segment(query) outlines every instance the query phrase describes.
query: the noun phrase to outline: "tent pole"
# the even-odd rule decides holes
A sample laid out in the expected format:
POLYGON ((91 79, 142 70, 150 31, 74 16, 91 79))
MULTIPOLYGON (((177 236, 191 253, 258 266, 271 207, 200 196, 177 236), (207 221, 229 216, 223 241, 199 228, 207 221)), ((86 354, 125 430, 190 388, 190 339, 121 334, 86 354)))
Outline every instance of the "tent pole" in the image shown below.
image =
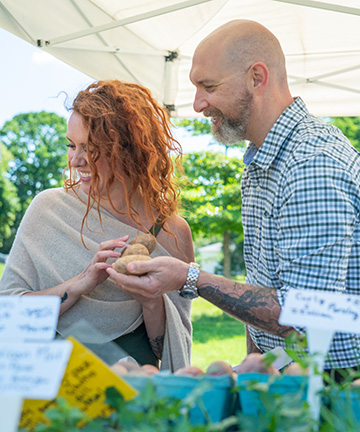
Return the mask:
POLYGON ((322 9, 335 12, 346 13, 344 14, 360 15, 360 10, 359 8, 355 8, 344 6, 327 3, 320 2, 311 0, 272 0, 279 2, 292 4, 301 6, 317 8, 318 9, 322 9))
POLYGON ((184 2, 178 3, 174 5, 154 10, 149 11, 149 12, 137 15, 120 20, 97 26, 81 31, 73 33, 56 38, 52 40, 47 40, 43 41, 44 45, 49 46, 53 46, 67 41, 76 39, 115 28, 131 24, 137 22, 152 18, 190 7, 214 0, 189 0, 184 2))

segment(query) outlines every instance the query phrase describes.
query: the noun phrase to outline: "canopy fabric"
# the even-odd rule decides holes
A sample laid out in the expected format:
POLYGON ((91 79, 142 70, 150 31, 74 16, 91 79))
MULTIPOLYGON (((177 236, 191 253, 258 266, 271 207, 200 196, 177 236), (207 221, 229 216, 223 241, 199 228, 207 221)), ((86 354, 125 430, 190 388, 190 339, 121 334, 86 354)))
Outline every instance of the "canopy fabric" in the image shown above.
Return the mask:
POLYGON ((215 28, 228 21, 239 18, 256 20, 264 25, 278 37, 286 55, 290 88, 293 95, 302 97, 313 114, 320 116, 360 116, 360 0, 331 0, 325 1, 299 0, 104 0, 11 0, 0 0, 0 26, 96 79, 114 78, 139 83, 149 88, 157 99, 167 107, 173 117, 199 117, 191 108, 195 90, 188 77, 193 53, 197 44, 215 28))

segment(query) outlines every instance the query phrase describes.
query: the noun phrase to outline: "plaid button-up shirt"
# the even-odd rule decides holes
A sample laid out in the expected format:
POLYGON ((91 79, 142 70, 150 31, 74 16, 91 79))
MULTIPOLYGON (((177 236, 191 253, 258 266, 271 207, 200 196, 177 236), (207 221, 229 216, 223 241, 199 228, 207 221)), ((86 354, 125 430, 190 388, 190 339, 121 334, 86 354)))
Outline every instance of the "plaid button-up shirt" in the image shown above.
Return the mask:
MULTIPOLYGON (((360 155, 338 129, 322 122, 310 114, 302 100, 298 98, 282 114, 273 126, 259 150, 251 142, 244 156, 245 167, 242 178, 242 220, 245 234, 244 255, 247 272, 247 283, 264 287, 276 288, 280 305, 284 304, 287 292, 290 288, 317 289, 349 294, 360 294, 360 230, 359 225, 360 203, 360 155)), ((345 368, 360 364, 360 335, 336 332, 324 368, 345 368)), ((264 352, 278 346, 284 346, 283 339, 259 330, 249 327, 250 334, 255 344, 264 352)))

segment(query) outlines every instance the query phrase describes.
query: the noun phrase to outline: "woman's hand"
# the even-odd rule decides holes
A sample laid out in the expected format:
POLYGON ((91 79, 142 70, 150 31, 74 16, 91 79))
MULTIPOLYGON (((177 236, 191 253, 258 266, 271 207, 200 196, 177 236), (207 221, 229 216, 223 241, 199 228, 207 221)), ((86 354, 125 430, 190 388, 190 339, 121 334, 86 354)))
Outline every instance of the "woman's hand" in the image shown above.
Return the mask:
POLYGON ((124 236, 119 238, 102 242, 99 246, 97 251, 86 269, 81 274, 70 279, 54 287, 27 293, 24 295, 56 295, 65 300, 61 303, 60 311, 60 315, 72 307, 79 299, 83 295, 89 294, 92 291, 100 284, 106 280, 108 276, 107 269, 112 265, 106 262, 110 258, 118 258, 121 254, 115 251, 116 248, 123 248, 129 236, 124 236))
POLYGON ((108 258, 114 258, 116 259, 120 257, 120 252, 115 251, 116 248, 123 248, 129 236, 124 236, 116 239, 105 241, 100 244, 98 249, 88 266, 79 276, 79 282, 81 293, 81 295, 88 294, 107 279, 109 275, 106 271, 107 268, 111 267, 111 264, 107 263, 108 258))

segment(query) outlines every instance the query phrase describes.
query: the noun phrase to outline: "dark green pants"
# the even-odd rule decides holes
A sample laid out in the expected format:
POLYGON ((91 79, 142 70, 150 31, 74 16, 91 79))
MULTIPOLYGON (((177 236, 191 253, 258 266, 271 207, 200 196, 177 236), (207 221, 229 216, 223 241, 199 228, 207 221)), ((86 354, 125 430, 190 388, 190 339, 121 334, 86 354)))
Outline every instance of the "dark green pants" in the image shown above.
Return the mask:
POLYGON ((159 367, 159 361, 153 352, 151 348, 146 330, 145 324, 143 322, 139 327, 132 332, 128 334, 121 336, 113 341, 121 348, 137 361, 140 365, 149 364, 159 367))

